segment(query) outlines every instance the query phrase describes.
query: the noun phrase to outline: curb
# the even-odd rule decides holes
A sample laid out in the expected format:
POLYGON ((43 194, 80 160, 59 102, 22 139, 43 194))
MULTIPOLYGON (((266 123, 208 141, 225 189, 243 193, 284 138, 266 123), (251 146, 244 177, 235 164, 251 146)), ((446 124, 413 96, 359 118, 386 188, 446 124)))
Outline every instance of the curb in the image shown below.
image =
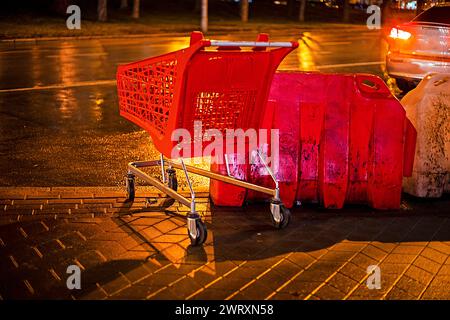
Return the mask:
MULTIPOLYGON (((72 36, 50 37, 45 37, 23 38, 0 39, 0 43, 8 43, 25 42, 29 42, 50 41, 75 40, 93 40, 110 39, 137 38, 135 39, 146 38, 151 38, 160 36, 160 34, 152 34, 148 34, 122 35, 103 35, 81 36, 72 36)), ((175 32, 171 33, 164 33, 165 36, 184 36, 187 34, 183 32, 175 32)))
MULTIPOLYGON (((125 187, 108 187, 96 186, 94 187, 0 187, 0 199, 15 199, 19 200, 36 199, 66 199, 89 198, 112 198, 125 197, 126 195, 125 187)), ((167 196, 155 188, 150 186, 137 186, 136 191, 136 197, 165 197, 167 196)), ((201 198, 209 197, 209 189, 206 187, 199 187, 195 189, 196 197, 201 198)), ((184 196, 190 196, 190 193, 188 189, 182 189, 178 192, 184 196)))
MULTIPOLYGON (((44 37, 0 39, 0 43, 32 42, 47 41, 59 41, 82 40, 91 40, 114 39, 128 39, 132 38, 136 39, 160 37, 162 35, 169 37, 188 37, 189 32, 185 31, 175 31, 171 32, 165 32, 153 33, 139 34, 105 35, 77 36, 66 36, 44 37)), ((298 28, 304 31, 313 30, 325 30, 343 28, 347 29, 350 28, 356 28, 367 27, 364 25, 342 24, 335 23, 333 24, 316 26, 312 25, 304 26, 299 25, 298 28)), ((210 32, 214 32, 216 34, 226 34, 233 32, 257 31, 250 27, 249 30, 242 30, 230 28, 214 30, 214 27, 210 27, 210 32)))

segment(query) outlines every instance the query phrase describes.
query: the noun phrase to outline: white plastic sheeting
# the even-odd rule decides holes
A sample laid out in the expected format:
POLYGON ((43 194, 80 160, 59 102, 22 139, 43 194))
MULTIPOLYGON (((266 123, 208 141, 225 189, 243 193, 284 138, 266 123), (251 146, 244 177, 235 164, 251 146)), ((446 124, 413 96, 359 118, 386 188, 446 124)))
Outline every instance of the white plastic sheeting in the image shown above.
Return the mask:
POLYGON ((412 177, 404 178, 403 185, 404 192, 420 197, 428 197, 432 198, 441 197, 444 192, 450 192, 450 74, 429 74, 421 81, 417 87, 406 95, 401 101, 402 104, 406 110, 407 116, 415 127, 417 131, 417 140, 413 171, 412 177))

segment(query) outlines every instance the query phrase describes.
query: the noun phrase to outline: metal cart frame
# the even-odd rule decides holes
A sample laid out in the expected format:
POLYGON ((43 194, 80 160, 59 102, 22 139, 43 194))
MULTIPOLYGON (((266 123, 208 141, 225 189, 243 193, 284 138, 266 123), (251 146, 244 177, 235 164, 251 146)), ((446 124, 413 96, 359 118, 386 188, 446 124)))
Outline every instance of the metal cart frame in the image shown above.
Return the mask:
MULTIPOLYGON (((290 211, 281 203, 279 184, 275 176, 258 149, 257 155, 275 183, 275 188, 273 189, 246 182, 235 178, 230 175, 228 161, 225 154, 225 161, 228 175, 226 176, 185 164, 182 157, 175 161, 165 158, 164 154, 167 154, 168 146, 161 143, 162 139, 154 139, 156 147, 160 149, 161 155, 160 160, 132 162, 128 163, 128 171, 126 179, 127 195, 128 201, 133 201, 135 197, 135 179, 139 178, 153 186, 174 200, 190 208, 190 212, 187 216, 187 223, 188 235, 193 245, 202 245, 207 237, 207 228, 196 209, 196 196, 189 178, 189 173, 198 175, 272 196, 270 203, 271 221, 276 228, 283 228, 287 226, 290 220, 290 211), (191 196, 190 200, 183 196, 177 191, 178 185, 175 169, 182 170, 187 180, 191 196), (162 177, 162 181, 146 173, 141 169, 160 166, 162 177)), ((267 35, 262 34, 258 36, 258 41, 227 41, 205 40, 200 33, 192 33, 191 38, 191 47, 173 54, 183 55, 180 59, 186 66, 191 58, 206 47, 212 46, 224 51, 231 50, 239 51, 241 47, 249 47, 256 51, 263 51, 269 48, 277 48, 268 70, 274 71, 284 57, 298 46, 298 42, 269 42, 267 35)), ((121 115, 143 127, 149 131, 152 136, 160 137, 156 131, 142 120, 121 111, 121 115)), ((125 74, 128 66, 124 65, 124 71, 118 70, 118 88, 119 86, 119 72, 122 72, 121 77, 125 78, 130 76, 125 74)), ((265 79, 265 93, 270 87, 270 82, 265 79)), ((172 122, 167 129, 176 128, 172 122)), ((119 98, 126 100, 129 96, 122 97, 119 93, 119 98)), ((184 76, 184 69, 179 72, 184 76)), ((118 90, 126 91, 123 87, 118 90)), ((181 91, 179 83, 177 89, 181 91)))

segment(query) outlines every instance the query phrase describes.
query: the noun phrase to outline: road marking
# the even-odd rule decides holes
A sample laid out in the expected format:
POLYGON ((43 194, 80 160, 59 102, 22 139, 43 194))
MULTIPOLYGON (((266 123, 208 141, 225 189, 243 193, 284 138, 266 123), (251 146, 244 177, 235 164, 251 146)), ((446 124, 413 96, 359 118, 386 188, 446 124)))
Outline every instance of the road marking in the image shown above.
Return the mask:
MULTIPOLYGON (((0 55, 8 54, 25 53, 31 53, 33 49, 31 48, 29 49, 19 49, 4 51, 0 51, 0 55)), ((47 51, 53 51, 50 49, 38 49, 39 53, 47 51)))
POLYGON ((76 87, 92 86, 101 85, 114 85, 116 84, 116 80, 98 80, 96 81, 84 81, 68 83, 51 85, 45 86, 39 86, 23 88, 4 89, 0 89, 0 93, 20 92, 29 91, 45 90, 56 89, 62 89, 76 87))
POLYGON ((379 65, 386 63, 383 61, 375 61, 373 62, 368 62, 352 63, 340 64, 326 65, 316 66, 317 69, 321 69, 338 68, 351 67, 360 66, 379 65))
MULTIPOLYGON (((43 86, 39 86, 22 88, 0 89, 0 93, 24 92, 27 91, 50 90, 53 89, 61 89, 77 87, 93 86, 100 85, 115 85, 117 80, 98 80, 96 81, 84 81, 68 83, 43 86)), ((315 66, 318 70, 322 69, 339 68, 375 65, 380 65, 386 62, 382 61, 376 61, 374 62, 367 62, 355 63, 339 64, 327 65, 315 66)))
POLYGON ((331 41, 329 42, 319 42, 320 45, 345 45, 352 44, 352 42, 350 41, 331 41))
MULTIPOLYGON (((75 57, 80 56, 78 57, 93 56, 105 56, 109 54, 107 53, 80 53, 76 54, 71 54, 70 57, 75 57)), ((50 58, 61 58, 61 55, 59 54, 55 55, 48 55, 45 57, 50 58)))

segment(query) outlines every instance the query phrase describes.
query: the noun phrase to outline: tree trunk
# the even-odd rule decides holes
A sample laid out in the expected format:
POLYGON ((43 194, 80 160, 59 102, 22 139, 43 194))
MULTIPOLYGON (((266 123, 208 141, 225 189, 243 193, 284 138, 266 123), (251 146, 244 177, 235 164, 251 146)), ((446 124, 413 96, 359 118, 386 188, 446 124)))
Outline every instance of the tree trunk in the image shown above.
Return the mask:
POLYGON ((299 19, 300 22, 304 22, 305 20, 305 14, 306 4, 306 0, 301 0, 300 2, 299 19))
POLYGON ((391 17, 391 0, 383 0, 382 4, 380 5, 381 9, 381 22, 384 27, 391 17))
POLYGON ((349 22, 350 18, 350 11, 349 0, 344 0, 343 9, 343 22, 349 22))
POLYGON ((423 10, 424 12, 424 6, 426 1, 424 0, 417 0, 417 2, 416 15, 420 14, 423 10))
POLYGON ((120 9, 124 9, 128 7, 128 0, 121 0, 121 2, 120 9))
POLYGON ((248 22, 249 8, 249 4, 248 0, 241 0, 241 21, 245 23, 248 22))
POLYGON ((97 12, 98 14, 98 21, 104 22, 107 21, 107 0, 98 0, 97 12))
POLYGON ((204 33, 206 33, 208 29, 208 0, 201 0, 201 31, 204 33))
POLYGON ((137 19, 140 17, 140 0, 134 0, 133 5, 133 7, 132 18, 137 19))

